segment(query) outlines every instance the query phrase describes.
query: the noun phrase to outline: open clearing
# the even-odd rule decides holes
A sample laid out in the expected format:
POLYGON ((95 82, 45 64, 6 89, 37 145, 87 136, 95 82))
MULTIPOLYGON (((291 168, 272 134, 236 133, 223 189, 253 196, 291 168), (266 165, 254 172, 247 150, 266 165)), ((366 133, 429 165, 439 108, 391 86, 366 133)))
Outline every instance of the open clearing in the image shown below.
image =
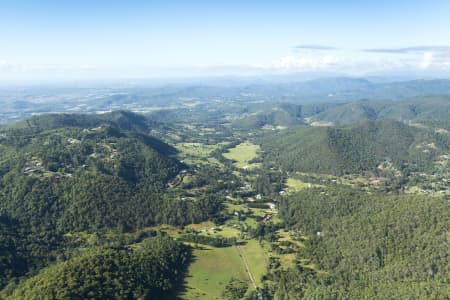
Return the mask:
POLYGON ((254 240, 247 240, 245 245, 240 246, 240 248, 247 261, 250 271, 257 285, 261 287, 261 279, 264 274, 266 274, 267 270, 268 262, 268 258, 264 250, 260 245, 258 241, 254 240))
POLYGON ((200 233, 200 235, 207 236, 211 236, 218 237, 220 236, 226 238, 239 238, 242 232, 238 229, 227 226, 222 226, 220 227, 216 227, 210 228, 210 229, 200 233))
POLYGON ((227 159, 235 161, 234 165, 238 168, 250 168, 248 169, 256 168, 261 165, 257 163, 248 163, 253 159, 257 158, 260 150, 260 146, 247 141, 240 144, 235 147, 228 150, 228 151, 222 155, 227 159))
POLYGON ((301 190, 302 189, 307 188, 312 185, 307 183, 306 183, 298 179, 292 178, 288 178, 286 184, 289 192, 296 192, 301 190))
POLYGON ((215 150, 217 146, 215 145, 208 145, 200 143, 193 143, 183 142, 185 143, 180 143, 176 144, 176 147, 182 154, 187 155, 198 157, 208 157, 211 152, 215 150))
POLYGON ((201 299, 209 300, 212 299, 222 299, 221 293, 231 277, 235 277, 244 280, 248 281, 248 276, 237 250, 235 247, 217 248, 203 245, 203 249, 196 249, 193 251, 194 261, 190 264, 186 281, 186 291, 181 297, 188 300, 201 299))
POLYGON ((201 163, 208 164, 221 165, 219 161, 211 156, 211 153, 226 143, 222 143, 214 145, 199 143, 185 142, 175 144, 176 149, 179 151, 179 159, 183 160, 187 163, 194 164, 201 163))

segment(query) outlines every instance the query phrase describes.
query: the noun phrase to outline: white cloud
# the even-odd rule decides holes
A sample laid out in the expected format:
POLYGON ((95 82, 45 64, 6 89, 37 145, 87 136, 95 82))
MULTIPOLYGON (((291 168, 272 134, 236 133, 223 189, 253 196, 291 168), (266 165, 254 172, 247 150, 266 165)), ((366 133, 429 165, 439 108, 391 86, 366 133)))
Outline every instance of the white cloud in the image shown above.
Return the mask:
POLYGON ((290 56, 281 57, 280 59, 273 60, 270 65, 259 65, 260 67, 265 68, 283 70, 311 70, 322 69, 328 67, 337 63, 339 61, 336 58, 328 55, 321 57, 290 56))
POLYGON ((338 63, 338 59, 334 57, 327 55, 322 58, 322 64, 327 65, 335 64, 338 63))
POLYGON ((11 71, 14 67, 14 65, 4 60, 0 60, 0 71, 6 72, 7 71, 11 71))
POLYGON ((423 57, 423 59, 420 65, 421 68, 424 69, 428 69, 433 62, 433 53, 431 52, 424 52, 423 57))
POLYGON ((450 66, 450 52, 435 52, 435 49, 419 48, 413 52, 409 51, 389 51, 381 52, 344 50, 333 53, 328 53, 323 55, 315 53, 311 54, 295 54, 282 57, 267 64, 257 65, 255 67, 269 71, 294 72, 323 71, 338 72, 359 75, 367 73, 388 72, 414 72, 425 71, 430 72, 444 70, 448 70, 450 66), (421 52, 418 50, 427 50, 421 52))
POLYGON ((281 58, 273 61, 272 60, 271 66, 272 68, 279 69, 285 69, 302 68, 310 64, 311 62, 304 58, 298 58, 291 56, 285 56, 281 58))

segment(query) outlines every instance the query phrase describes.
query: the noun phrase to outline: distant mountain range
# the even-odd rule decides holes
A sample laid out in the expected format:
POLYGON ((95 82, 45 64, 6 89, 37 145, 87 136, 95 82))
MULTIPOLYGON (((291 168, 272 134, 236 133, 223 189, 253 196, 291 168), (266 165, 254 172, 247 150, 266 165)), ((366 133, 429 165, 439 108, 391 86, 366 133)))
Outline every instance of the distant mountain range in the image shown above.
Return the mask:
POLYGON ((405 81, 391 81, 378 78, 368 78, 338 77, 315 79, 306 81, 293 78, 284 80, 265 78, 259 79, 245 78, 239 79, 238 77, 233 79, 196 81, 155 85, 119 85, 109 88, 102 85, 98 88, 66 87, 56 86, 0 89, 0 123, 9 123, 37 113, 66 112, 90 113, 124 109, 143 112, 157 109, 190 108, 199 104, 218 103, 253 103, 258 102, 281 103, 290 103, 299 105, 333 103, 344 103, 363 100, 388 100, 397 101, 416 97, 443 96, 450 96, 450 79, 415 80, 405 81))
POLYGON ((450 95, 450 80, 445 79, 433 80, 419 80, 396 82, 373 82, 363 78, 352 78, 338 77, 336 78, 325 78, 308 81, 273 84, 251 85, 241 88, 246 93, 251 93, 255 95, 276 100, 302 104, 307 103, 340 102, 344 102, 367 99, 399 100, 414 97, 436 95, 450 95))

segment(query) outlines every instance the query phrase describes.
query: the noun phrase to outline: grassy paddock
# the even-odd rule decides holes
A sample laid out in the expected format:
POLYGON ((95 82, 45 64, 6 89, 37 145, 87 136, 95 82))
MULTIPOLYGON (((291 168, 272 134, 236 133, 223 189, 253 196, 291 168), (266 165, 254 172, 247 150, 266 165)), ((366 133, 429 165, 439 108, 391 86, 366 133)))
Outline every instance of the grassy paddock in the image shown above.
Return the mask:
POLYGON ((258 154, 260 150, 260 146, 247 141, 240 144, 235 147, 230 149, 222 155, 227 159, 237 161, 233 164, 238 168, 246 168, 246 167, 250 169, 259 167, 261 165, 256 163, 251 164, 249 161, 258 157, 258 154))
POLYGON ((304 182, 301 180, 293 178, 288 178, 286 184, 287 188, 289 192, 296 192, 301 190, 310 186, 309 184, 304 182))
POLYGON ((205 246, 201 249, 195 249, 193 253, 194 258, 188 269, 188 275, 186 281, 186 290, 181 298, 189 300, 200 299, 198 300, 222 299, 222 291, 232 276, 244 280, 248 280, 247 273, 235 247, 217 248, 205 246))
POLYGON ((179 159, 183 160, 187 163, 192 164, 202 163, 207 164, 212 164, 221 166, 221 163, 216 159, 211 156, 212 152, 227 143, 221 143, 214 145, 200 143, 184 142, 175 144, 175 148, 179 151, 179 159))
POLYGON ((261 281, 262 276, 267 273, 268 258, 264 250, 261 246, 258 241, 254 240, 247 240, 245 245, 241 246, 241 250, 246 259, 249 266, 250 270, 257 285, 261 286, 262 282, 261 281))

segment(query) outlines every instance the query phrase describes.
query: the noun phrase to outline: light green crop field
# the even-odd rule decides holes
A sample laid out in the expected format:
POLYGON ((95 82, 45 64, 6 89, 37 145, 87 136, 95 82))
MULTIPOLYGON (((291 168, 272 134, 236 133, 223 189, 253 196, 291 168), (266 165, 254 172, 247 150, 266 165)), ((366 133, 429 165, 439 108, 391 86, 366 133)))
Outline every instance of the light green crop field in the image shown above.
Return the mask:
POLYGON ((227 212, 229 213, 233 213, 235 211, 240 211, 244 209, 245 207, 242 205, 230 203, 226 203, 225 206, 226 204, 227 212))
POLYGON ((190 143, 184 142, 186 143, 179 143, 174 146, 184 155, 187 155, 199 157, 208 157, 211 152, 215 150, 217 146, 215 145, 208 145, 200 143, 190 143))
POLYGON ((190 224, 186 226, 186 227, 190 229, 199 231, 200 230, 209 230, 215 227, 215 226, 214 222, 210 221, 207 221, 196 224, 190 224))
POLYGON ((308 183, 306 183, 298 179, 292 178, 288 178, 286 184, 289 191, 294 192, 300 191, 300 190, 308 187, 308 183))
POLYGON ((175 144, 175 148, 179 151, 179 159, 183 160, 187 163, 192 164, 202 163, 200 164, 212 164, 216 165, 221 166, 221 164, 215 157, 211 157, 211 153, 219 147, 224 145, 227 143, 220 143, 215 145, 211 145, 200 143, 183 142, 175 144))
POLYGON ((186 290, 182 296, 183 299, 190 300, 201 300, 222 299, 222 291, 232 276, 244 280, 249 280, 244 266, 235 247, 217 248, 208 246, 204 246, 204 250, 196 249, 193 252, 194 259, 189 267, 186 282, 186 290))
POLYGON ((227 238, 232 238, 234 237, 239 238, 241 235, 241 231, 238 229, 227 226, 223 226, 221 230, 216 233, 218 235, 227 238))
POLYGON ((248 162, 253 159, 258 157, 258 154, 260 150, 260 146, 247 141, 240 144, 235 147, 230 149, 222 155, 227 159, 237 161, 233 164, 238 168, 248 168, 250 169, 259 167, 261 165, 258 163, 254 163, 252 164, 248 162))
POLYGON ((264 250, 261 246, 258 241, 254 240, 247 240, 246 244, 240 247, 242 252, 246 259, 253 277, 257 285, 260 286, 261 284, 261 279, 264 274, 266 274, 267 270, 268 262, 268 258, 264 250))
POLYGON ((239 229, 233 228, 229 226, 223 226, 220 228, 216 228, 214 231, 211 229, 204 232, 201 232, 200 235, 211 236, 220 236, 226 238, 234 238, 232 237, 239 238, 241 235, 241 233, 239 229))
POLYGON ((261 208, 250 208, 251 211, 254 216, 264 217, 267 213, 273 213, 269 208, 265 209, 261 208))

